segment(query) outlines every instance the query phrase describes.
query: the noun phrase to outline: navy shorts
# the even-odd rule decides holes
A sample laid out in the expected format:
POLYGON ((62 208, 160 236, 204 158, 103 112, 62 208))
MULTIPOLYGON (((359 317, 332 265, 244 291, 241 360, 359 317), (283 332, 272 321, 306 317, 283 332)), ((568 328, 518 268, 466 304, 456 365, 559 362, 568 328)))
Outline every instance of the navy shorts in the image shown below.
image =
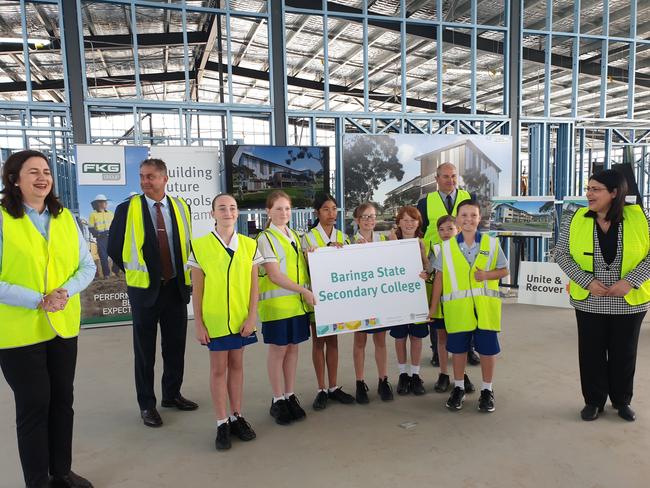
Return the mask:
POLYGON ((241 349, 242 347, 259 342, 255 333, 254 333, 247 337, 244 337, 239 334, 233 334, 216 338, 211 338, 207 346, 210 351, 225 351, 241 349))
POLYGON ((434 320, 430 323, 431 329, 439 330, 440 329, 445 329, 445 325, 444 318, 434 318, 434 320))
POLYGON ((393 338, 398 339, 403 339, 410 335, 412 337, 419 338, 421 339, 427 337, 429 333, 429 323, 413 324, 406 324, 392 327, 390 330, 390 334, 393 338))
POLYGON ((473 331, 450 333, 448 334, 446 350, 453 354, 461 354, 469 351, 472 338, 474 339, 475 350, 481 355, 489 356, 499 354, 500 348, 496 331, 492 331, 477 329, 473 331))
POLYGON ((373 334, 377 333, 384 332, 391 330, 391 328, 389 327, 381 327, 379 328, 373 329, 369 329, 361 331, 367 334, 373 334))
POLYGON ((289 318, 266 322, 262 322, 262 331, 264 343, 285 346, 291 344, 298 344, 309 339, 310 333, 309 314, 305 314, 289 318))

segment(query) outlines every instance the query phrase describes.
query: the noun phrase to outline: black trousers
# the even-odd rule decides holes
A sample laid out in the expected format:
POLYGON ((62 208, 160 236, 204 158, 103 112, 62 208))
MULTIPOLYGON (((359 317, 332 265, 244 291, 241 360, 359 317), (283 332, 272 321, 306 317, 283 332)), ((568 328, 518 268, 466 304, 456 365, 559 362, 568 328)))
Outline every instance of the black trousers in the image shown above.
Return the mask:
POLYGON ((65 339, 57 337, 49 341, 29 346, 0 350, 0 366, 5 378, 14 393, 16 412, 17 437, 20 459, 27 487, 42 488, 48 485, 48 473, 58 476, 66 475, 71 470, 71 456, 73 425, 73 385, 77 355, 77 338, 65 339))
POLYGON ((186 341, 187 321, 187 306, 182 299, 174 279, 161 287, 158 297, 154 305, 150 307, 143 306, 131 299, 133 323, 133 337, 135 364, 135 380, 138 404, 141 410, 150 409, 156 407, 156 397, 154 391, 154 370, 158 323, 160 323, 162 356, 163 360, 162 393, 162 399, 172 399, 179 395, 184 373, 184 357, 186 341))
POLYGON ((646 313, 615 315, 596 314, 576 310, 578 334, 580 377, 585 404, 596 406, 604 406, 609 395, 613 405, 629 405, 632 399, 638 340, 642 321, 646 313))

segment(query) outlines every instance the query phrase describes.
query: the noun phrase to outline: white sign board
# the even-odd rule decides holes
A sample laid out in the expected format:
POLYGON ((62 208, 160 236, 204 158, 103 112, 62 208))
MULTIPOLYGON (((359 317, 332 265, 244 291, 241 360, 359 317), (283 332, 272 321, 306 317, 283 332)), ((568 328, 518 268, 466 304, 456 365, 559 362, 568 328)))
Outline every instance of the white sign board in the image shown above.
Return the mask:
POLYGON ((78 185, 126 185, 126 172, 125 165, 124 146, 116 145, 76 145, 77 181, 78 185))
POLYGON ((558 307, 570 308, 569 295, 567 288, 569 283, 569 279, 562 271, 557 263, 532 262, 522 261, 519 268, 519 278, 518 303, 558 307))
POLYGON ((349 245, 342 248, 325 247, 308 254, 312 288, 316 301, 315 312, 317 336, 323 336, 424 321, 429 313, 424 280, 419 277, 422 267, 418 239, 401 240, 349 245))

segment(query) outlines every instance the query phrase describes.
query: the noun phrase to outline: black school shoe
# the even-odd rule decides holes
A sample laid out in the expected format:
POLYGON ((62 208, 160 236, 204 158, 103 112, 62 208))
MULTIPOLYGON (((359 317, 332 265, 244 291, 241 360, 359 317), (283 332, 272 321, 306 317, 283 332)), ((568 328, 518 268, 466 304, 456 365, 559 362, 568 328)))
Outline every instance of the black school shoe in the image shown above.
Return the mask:
POLYGON ((334 391, 328 391, 328 397, 330 400, 334 400, 339 402, 343 404, 351 404, 355 402, 354 397, 343 391, 341 387, 337 387, 334 391))
POLYGON ((82 477, 71 471, 67 475, 63 476, 54 476, 49 480, 48 487, 53 488, 93 488, 92 483, 88 480, 82 477))
POLYGON ((312 405, 314 410, 322 410, 326 408, 327 406, 328 399, 328 395, 326 391, 324 391, 320 390, 317 394, 316 398, 314 400, 313 405, 312 405))
POLYGON ((627 421, 632 422, 636 420, 636 415, 629 405, 619 405, 613 404, 612 407, 618 411, 618 416, 627 421))
POLYGON ((411 377, 410 388, 414 395, 418 396, 423 395, 426 393, 421 377, 417 374, 414 373, 411 377))
POLYGON ((468 351, 467 355, 467 359, 469 364, 473 366, 479 365, 480 363, 480 358, 479 356, 473 348, 472 348, 468 351))
POLYGON ((466 393, 471 393, 475 392, 475 387, 473 383, 470 380, 467 374, 464 374, 464 388, 466 393))
POLYGON ((291 423, 293 419, 289 410, 288 404, 287 400, 283 399, 276 402, 272 402, 270 409, 270 415, 275 419, 277 424, 282 425, 287 425, 291 423))
POLYGON ((462 409, 465 395, 465 391, 459 387, 454 387, 450 396, 446 403, 446 407, 452 410, 458 410, 462 409))
POLYGON ((398 378, 397 393, 400 395, 406 395, 410 393, 411 382, 408 373, 401 373, 398 378))
POLYGON ((364 380, 356 380, 356 390, 355 399, 357 403, 361 404, 365 404, 369 403, 368 391, 369 389, 367 385, 364 380))
POLYGON ((231 431, 229 422, 225 422, 217 428, 217 435, 215 441, 215 446, 217 450, 227 450, 231 448, 231 431))
POLYGON ((236 414, 235 415, 237 420, 233 421, 229 420, 230 428, 230 433, 238 438, 243 441, 250 441, 256 438, 256 434, 249 423, 242 417, 236 414))
POLYGON ((300 420, 306 417, 306 413, 300 404, 295 394, 292 394, 287 401, 287 406, 293 420, 300 420))
POLYGON ((478 406, 478 410, 482 412, 486 412, 487 413, 495 411, 494 393, 490 390, 485 389, 481 391, 478 406))
POLYGON ((393 401, 393 393, 391 385, 388 381, 387 377, 383 377, 385 378, 379 380, 378 387, 378 393, 382 401, 393 401))
POLYGON ((584 421, 592 421, 598 419, 599 413, 603 412, 604 408, 602 407, 587 404, 580 412, 581 418, 584 421))
POLYGON ((434 367, 439 367, 439 356, 437 351, 435 351, 432 356, 432 358, 430 361, 431 365, 434 367))
POLYGON ((443 393, 448 391, 450 387, 450 379, 448 374, 446 374, 440 373, 437 381, 434 385, 434 389, 436 392, 443 393))

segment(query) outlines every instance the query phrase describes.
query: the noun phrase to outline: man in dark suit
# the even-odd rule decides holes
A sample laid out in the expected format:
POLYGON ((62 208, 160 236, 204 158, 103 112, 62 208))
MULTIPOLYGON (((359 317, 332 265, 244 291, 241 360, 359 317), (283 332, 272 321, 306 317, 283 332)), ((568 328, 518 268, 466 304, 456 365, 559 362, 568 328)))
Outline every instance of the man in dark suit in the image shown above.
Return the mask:
POLYGON ((109 233, 108 253, 115 263, 125 272, 133 321, 133 336, 135 363, 135 378, 137 398, 145 426, 156 427, 162 426, 162 420, 156 408, 156 399, 154 391, 154 366, 158 323, 160 323, 162 356, 164 365, 162 380, 162 397, 161 406, 176 408, 180 410, 195 410, 199 405, 182 397, 180 390, 183 378, 187 323, 187 307, 190 297, 190 282, 187 260, 191 235, 189 207, 184 201, 165 195, 165 188, 168 180, 166 164, 160 159, 147 159, 140 164, 140 184, 144 194, 132 197, 118 206, 109 233))
MULTIPOLYGON (((437 220, 444 215, 451 215, 455 218, 458 205, 464 200, 475 199, 474 195, 457 187, 458 181, 457 169, 453 163, 445 162, 437 166, 436 173, 437 191, 429 193, 418 201, 417 207, 423 217, 423 227, 425 244, 429 250, 433 244, 441 243, 437 230, 437 220)), ((436 334, 432 326, 430 333, 431 346, 433 353, 431 364, 439 367, 439 357, 437 349, 436 334)), ((468 353, 468 362, 473 365, 480 364, 480 358, 476 353, 472 344, 468 353)))

